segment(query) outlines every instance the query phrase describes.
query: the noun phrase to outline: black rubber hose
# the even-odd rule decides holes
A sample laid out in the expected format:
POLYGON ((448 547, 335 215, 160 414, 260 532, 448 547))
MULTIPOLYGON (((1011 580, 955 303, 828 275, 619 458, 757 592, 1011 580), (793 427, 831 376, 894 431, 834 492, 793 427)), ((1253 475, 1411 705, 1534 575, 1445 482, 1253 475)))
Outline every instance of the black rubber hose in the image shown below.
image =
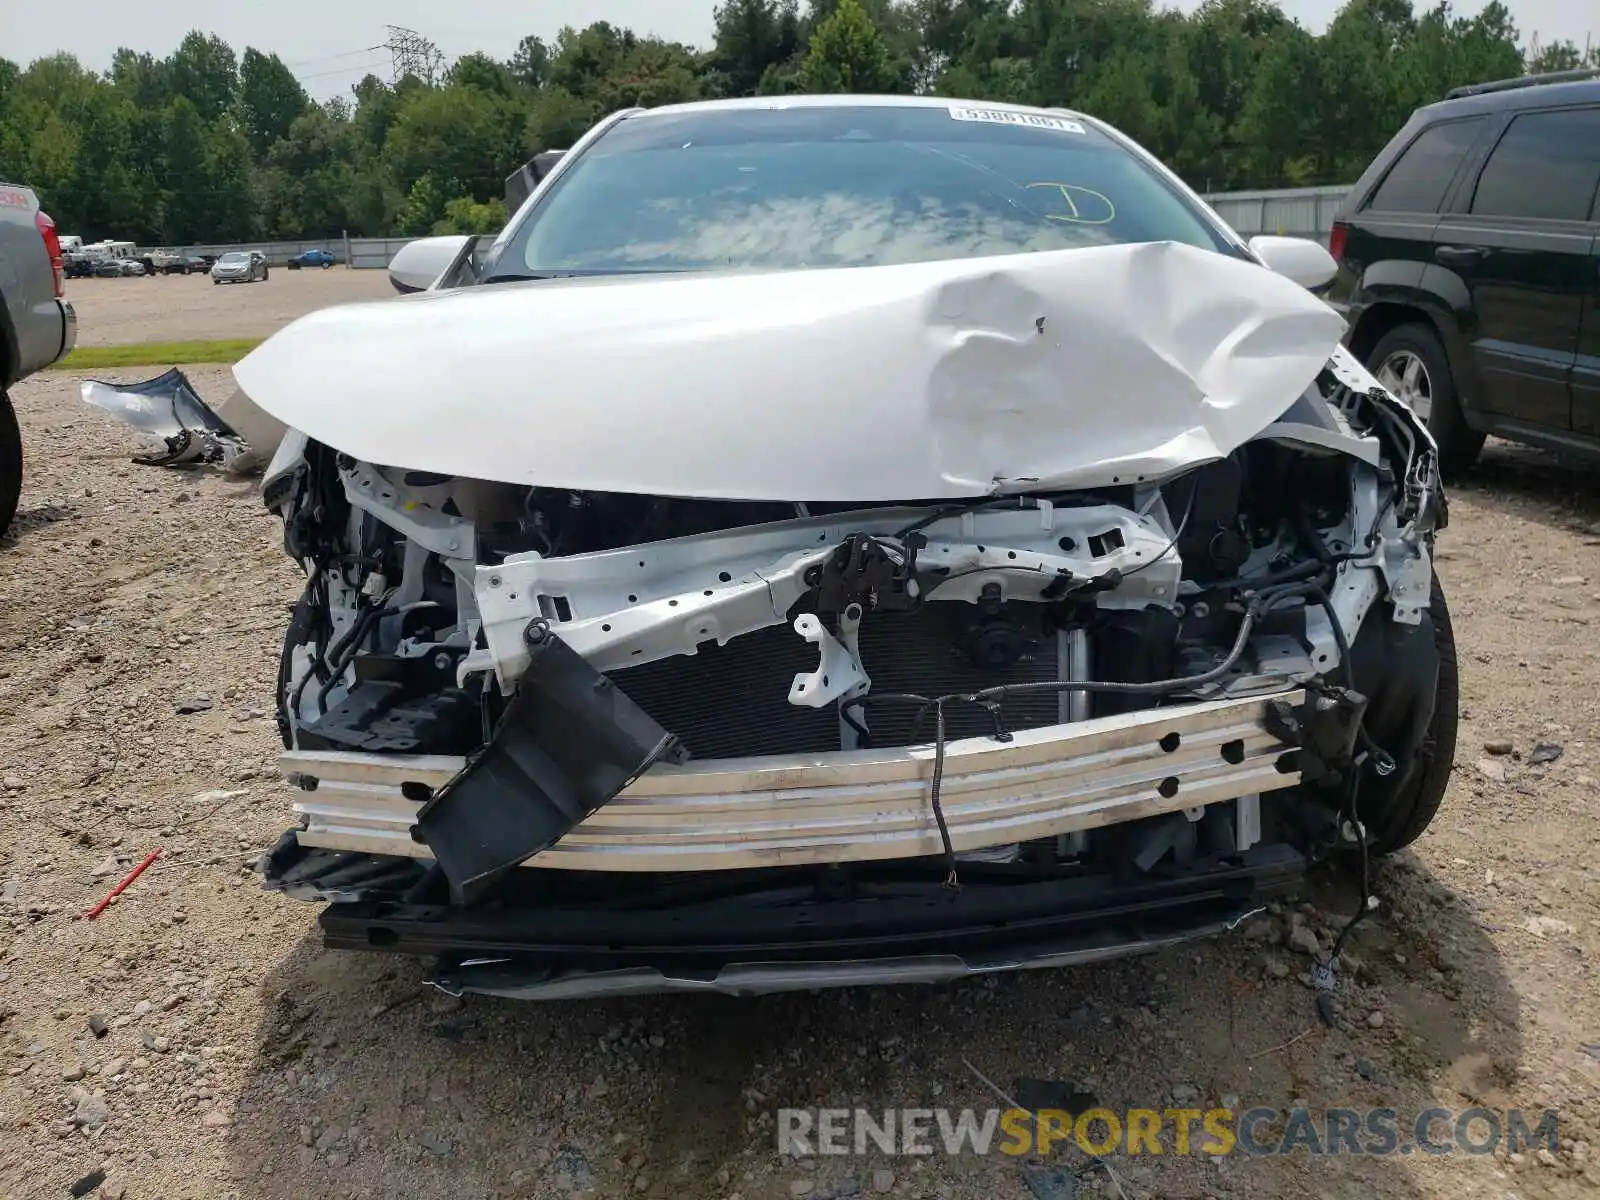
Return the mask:
POLYGON ((394 610, 388 607, 381 608, 375 605, 359 612, 351 628, 337 644, 331 653, 334 660, 330 667, 331 678, 318 689, 317 702, 319 713, 326 714, 326 697, 341 677, 350 660, 357 651, 373 620, 394 610))

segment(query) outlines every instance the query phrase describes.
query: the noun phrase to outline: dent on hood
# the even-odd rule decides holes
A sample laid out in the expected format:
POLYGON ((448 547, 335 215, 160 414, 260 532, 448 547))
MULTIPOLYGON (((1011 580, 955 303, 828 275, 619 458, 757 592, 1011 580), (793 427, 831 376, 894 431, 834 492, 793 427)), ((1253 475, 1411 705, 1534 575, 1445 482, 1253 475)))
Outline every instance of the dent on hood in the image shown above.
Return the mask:
POLYGON ((235 366, 243 391, 276 419, 363 461, 519 484, 693 497, 861 502, 1094 486, 1157 477, 1228 454, 1283 413, 1323 369, 1345 328, 1341 317, 1301 287, 1252 263, 1180 244, 1151 243, 868 268, 569 280, 497 285, 325 309, 295 321, 235 366))

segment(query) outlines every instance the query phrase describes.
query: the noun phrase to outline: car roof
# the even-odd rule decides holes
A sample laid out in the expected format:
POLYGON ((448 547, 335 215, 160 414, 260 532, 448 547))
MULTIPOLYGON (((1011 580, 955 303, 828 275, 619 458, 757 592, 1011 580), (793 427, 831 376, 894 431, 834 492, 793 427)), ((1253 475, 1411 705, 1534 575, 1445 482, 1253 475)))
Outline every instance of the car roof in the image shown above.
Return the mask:
POLYGON ((1445 99, 1419 108, 1415 115, 1430 121, 1457 116, 1534 108, 1556 107, 1568 104, 1600 101, 1600 78, 1545 82, 1537 82, 1538 76, 1527 77, 1527 81, 1505 81, 1509 86, 1479 93, 1445 99))
POLYGON ((1036 115, 1065 116, 1081 120, 1094 120, 1086 114, 1065 108, 1049 108, 998 102, 929 96, 869 94, 793 94, 795 95, 743 97, 696 101, 636 110, 629 113, 629 120, 650 119, 678 114, 738 110, 761 110, 811 108, 912 108, 945 109, 953 107, 975 107, 987 110, 1036 115))

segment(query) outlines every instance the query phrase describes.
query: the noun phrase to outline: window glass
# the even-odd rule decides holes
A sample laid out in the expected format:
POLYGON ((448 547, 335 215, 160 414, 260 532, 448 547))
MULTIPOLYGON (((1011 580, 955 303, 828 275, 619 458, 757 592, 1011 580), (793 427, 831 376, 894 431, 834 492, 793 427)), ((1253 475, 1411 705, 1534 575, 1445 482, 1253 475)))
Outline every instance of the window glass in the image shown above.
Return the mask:
POLYGON ((1515 118, 1489 156, 1477 184, 1471 209, 1474 214, 1575 221, 1588 220, 1600 175, 1600 107, 1524 114, 1515 118))
POLYGON ((1464 120, 1445 122, 1426 129, 1404 151, 1388 172, 1369 205, 1371 211, 1437 213, 1462 156, 1471 146, 1486 118, 1477 117, 1464 120))
POLYGON ((781 106, 640 116, 611 128, 558 178, 500 256, 496 275, 864 266, 1134 242, 1171 241, 1237 253, 1195 205, 1114 140, 1074 118, 950 106, 781 106))

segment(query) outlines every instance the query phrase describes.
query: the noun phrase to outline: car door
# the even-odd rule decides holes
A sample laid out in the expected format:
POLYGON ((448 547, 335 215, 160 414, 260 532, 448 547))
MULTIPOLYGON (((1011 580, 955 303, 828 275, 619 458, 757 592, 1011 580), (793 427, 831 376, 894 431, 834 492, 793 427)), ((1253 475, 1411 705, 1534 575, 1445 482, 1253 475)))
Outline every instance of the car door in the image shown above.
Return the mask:
MULTIPOLYGON (((1575 432, 1593 438, 1600 438, 1600 231, 1591 242, 1587 268, 1589 287, 1586 296, 1572 378, 1572 423, 1575 432)), ((1591 209, 1591 218, 1600 223, 1600 186, 1591 209)))
POLYGON ((1474 183, 1435 227, 1433 262, 1460 277, 1471 297, 1466 334, 1482 384, 1482 405, 1510 429, 1522 425, 1565 432, 1572 428, 1571 384, 1586 296, 1591 289, 1592 204, 1600 171, 1600 105, 1516 112, 1486 159, 1474 183))
POLYGON ((1491 121, 1487 115, 1474 115, 1428 125, 1403 147, 1367 197, 1352 196, 1354 210, 1341 215, 1344 232, 1338 251, 1342 270, 1328 297, 1331 304, 1352 319, 1371 306, 1386 301, 1412 303, 1431 251, 1434 230, 1457 177, 1491 121))

